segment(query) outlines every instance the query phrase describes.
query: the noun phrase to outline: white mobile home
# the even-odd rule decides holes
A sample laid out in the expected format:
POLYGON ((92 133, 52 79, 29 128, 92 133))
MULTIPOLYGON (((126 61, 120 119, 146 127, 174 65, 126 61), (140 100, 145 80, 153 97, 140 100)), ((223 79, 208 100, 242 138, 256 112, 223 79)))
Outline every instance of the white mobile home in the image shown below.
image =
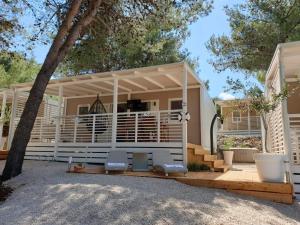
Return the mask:
POLYGON ((300 46, 300 42, 290 42, 292 43, 279 44, 277 48, 267 74, 266 77, 266 96, 271 97, 273 93, 279 93, 287 87, 288 93, 288 98, 279 105, 269 116, 269 133, 268 142, 269 148, 274 152, 287 155, 289 159, 290 163, 291 178, 295 184, 294 188, 296 195, 300 196, 300 119, 300 46))
MULTIPOLYGON (((75 76, 58 80, 51 80, 47 87, 43 103, 31 134, 31 139, 26 150, 26 159, 31 159, 67 161, 69 156, 72 156, 75 162, 81 162, 104 163, 108 152, 115 149, 122 149, 130 154, 134 152, 144 152, 149 153, 163 149, 169 149, 175 160, 187 163, 187 143, 202 145, 206 149, 210 148, 209 126, 215 113, 215 107, 207 92, 205 85, 185 62, 125 70, 75 76)), ((8 140, 8 147, 12 139, 13 132, 19 120, 32 83, 13 85, 11 102, 12 106, 10 129, 8 140)), ((2 95, 3 102, 8 92, 4 91, 2 95)))

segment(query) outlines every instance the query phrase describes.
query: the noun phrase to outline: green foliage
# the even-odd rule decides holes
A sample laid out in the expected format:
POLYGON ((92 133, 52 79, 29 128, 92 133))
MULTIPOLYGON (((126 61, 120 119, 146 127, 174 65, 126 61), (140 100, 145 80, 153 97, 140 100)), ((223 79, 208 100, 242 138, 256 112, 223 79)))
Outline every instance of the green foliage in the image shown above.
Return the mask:
MULTIPOLYGON (((0 123, 2 123, 6 125, 8 125, 10 120, 11 110, 11 106, 6 105, 4 112, 4 116, 3 119, 0 119, 0 123)), ((2 115, 2 105, 0 105, 0 115, 2 115)))
POLYGON ((235 93, 238 93, 243 94, 248 101, 249 103, 245 104, 245 102, 236 100, 235 103, 237 107, 241 110, 248 110, 248 105, 250 109, 251 110, 256 111, 259 115, 266 114, 273 111, 282 101, 288 97, 288 92, 287 88, 284 88, 281 92, 277 93, 272 93, 270 97, 268 98, 266 97, 264 92, 263 91, 258 85, 254 84, 249 84, 251 83, 244 84, 241 80, 237 79, 228 78, 227 81, 228 86, 226 91, 231 91, 235 93))
POLYGON ((218 37, 213 34, 206 46, 211 52, 214 58, 211 62, 215 69, 220 72, 229 69, 236 71, 242 71, 251 74, 258 74, 260 81, 265 79, 263 75, 268 68, 277 45, 277 44, 291 41, 300 40, 300 0, 253 0, 237 5, 231 8, 226 7, 225 11, 229 19, 231 30, 230 36, 223 35, 218 37))
POLYGON ((183 8, 176 4, 158 3, 159 10, 152 14, 145 16, 143 21, 127 24, 118 28, 117 32, 111 30, 109 22, 104 22, 97 19, 87 34, 79 41, 78 41, 67 58, 62 68, 63 72, 71 74, 80 74, 88 72, 99 72, 132 68, 177 62, 187 60, 194 69, 197 65, 196 60, 191 59, 188 50, 182 50, 182 45, 189 34, 188 29, 188 25, 199 17, 207 15, 211 8, 209 1, 185 1, 185 5, 183 8))
POLYGON ((194 163, 188 163, 187 168, 188 166, 188 171, 197 172, 205 171, 209 171, 210 169, 210 167, 204 164, 194 163))
POLYGON ((263 91, 259 88, 256 86, 252 87, 248 90, 248 97, 250 101, 250 108, 254 110, 260 114, 265 114, 270 112, 274 110, 283 100, 287 98, 288 94, 287 88, 284 88, 281 92, 277 93, 272 93, 272 95, 270 99, 266 98, 263 91))
POLYGON ((9 48, 15 45, 14 44, 13 38, 14 38, 16 34, 20 34, 21 26, 19 23, 18 16, 21 11, 20 10, 16 5, 16 1, 14 0, 5 0, 0 2, 0 50, 8 49, 9 48))
POLYGON ((28 60, 24 57, 21 55, 16 53, 0 52, 0 88, 9 88, 11 84, 20 83, 26 82, 34 80, 35 77, 40 67, 39 65, 32 60, 28 60))
POLYGON ((223 146, 223 151, 231 151, 231 149, 234 145, 234 143, 233 139, 229 137, 230 138, 226 138, 224 141, 223 146))
POLYGON ((205 80, 203 81, 205 86, 207 90, 210 90, 210 81, 209 80, 205 80))
MULTIPOLYGON (((240 101, 241 102, 238 106, 241 110, 245 110, 249 109, 255 111, 260 116, 264 130, 264 134, 265 148, 268 152, 267 140, 268 136, 268 126, 267 115, 276 109, 277 106, 288 97, 288 89, 283 87, 283 90, 278 93, 274 92, 268 97, 265 94, 261 89, 261 88, 256 85, 243 84, 239 79, 236 80, 232 79, 228 79, 227 82, 229 86, 228 90, 231 90, 236 93, 241 92, 247 99, 249 103, 244 105, 244 101, 240 101)), ((239 101, 236 101, 237 104, 239 101)))

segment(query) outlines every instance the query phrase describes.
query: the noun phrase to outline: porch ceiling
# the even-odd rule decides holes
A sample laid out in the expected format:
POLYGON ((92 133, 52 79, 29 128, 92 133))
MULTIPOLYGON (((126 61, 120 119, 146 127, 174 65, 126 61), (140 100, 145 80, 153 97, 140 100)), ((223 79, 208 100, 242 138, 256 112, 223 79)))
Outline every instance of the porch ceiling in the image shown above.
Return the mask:
POLYGON ((283 48, 282 56, 282 60, 284 67, 284 72, 285 78, 290 79, 300 79, 300 42, 297 42, 293 47, 289 47, 283 48))
MULTIPOLYGON (((63 97, 71 97, 93 95, 113 95, 113 81, 116 76, 119 81, 118 90, 119 94, 149 92, 181 89, 183 83, 182 74, 183 76, 185 65, 187 69, 188 79, 188 87, 196 87, 202 84, 201 80, 196 76, 186 63, 183 62, 177 63, 155 66, 132 69, 84 75, 71 77, 58 80, 51 80, 47 87, 46 94, 53 95, 58 95, 60 86, 63 86, 63 97)), ((33 83, 29 83, 19 84, 12 86, 21 91, 29 91, 33 83)))
POLYGON ((276 75, 277 70, 279 66, 280 60, 281 58, 281 65, 283 69, 283 73, 286 80, 287 81, 300 81, 300 62, 299 64, 300 58, 300 41, 296 41, 298 42, 293 42, 281 44, 278 45, 269 68, 266 76, 267 80, 273 80, 276 75))

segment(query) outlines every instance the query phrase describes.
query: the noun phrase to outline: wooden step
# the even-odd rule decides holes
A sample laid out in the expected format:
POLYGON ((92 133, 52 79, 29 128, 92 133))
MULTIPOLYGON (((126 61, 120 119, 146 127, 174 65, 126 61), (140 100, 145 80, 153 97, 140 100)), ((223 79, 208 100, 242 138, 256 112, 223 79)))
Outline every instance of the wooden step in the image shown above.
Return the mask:
POLYGON ((228 166, 224 165, 224 160, 219 160, 217 156, 218 155, 212 155, 202 147, 202 146, 189 143, 188 143, 187 147, 188 157, 188 162, 191 163, 197 163, 204 164, 210 167, 212 170, 220 172, 225 172, 229 170, 231 168, 228 166))
POLYGON ((201 147, 202 148, 200 148, 198 147, 194 149, 194 154, 197 155, 207 155, 210 153, 201 147))
POLYGON ((217 161, 217 155, 204 155, 204 161, 211 162, 215 161, 216 159, 217 161))
POLYGON ((188 149, 192 149, 193 150, 195 155, 204 155, 209 154, 209 151, 205 150, 201 145, 199 145, 188 143, 187 146, 188 149))
POLYGON ((0 150, 0 160, 6 160, 7 159, 8 151, 6 150, 0 150))
POLYGON ((216 172, 220 172, 224 173, 228 171, 231 167, 228 165, 222 164, 224 165, 214 167, 214 171, 216 172))
POLYGON ((213 166, 214 168, 219 167, 224 165, 224 160, 214 160, 213 162, 213 166))

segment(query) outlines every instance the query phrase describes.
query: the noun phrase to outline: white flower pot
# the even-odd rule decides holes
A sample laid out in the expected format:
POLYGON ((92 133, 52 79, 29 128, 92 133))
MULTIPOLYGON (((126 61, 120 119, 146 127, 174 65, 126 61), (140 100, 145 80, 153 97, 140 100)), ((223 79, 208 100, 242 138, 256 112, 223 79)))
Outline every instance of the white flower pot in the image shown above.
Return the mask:
POLYGON ((284 157, 283 155, 268 153, 259 153, 254 155, 254 157, 258 174, 261 181, 272 182, 284 182, 285 178, 284 173, 285 175, 284 162, 284 157))
POLYGON ((229 150, 225 151, 223 149, 223 153, 225 164, 231 166, 232 166, 233 157, 234 153, 234 151, 227 151, 229 150))

